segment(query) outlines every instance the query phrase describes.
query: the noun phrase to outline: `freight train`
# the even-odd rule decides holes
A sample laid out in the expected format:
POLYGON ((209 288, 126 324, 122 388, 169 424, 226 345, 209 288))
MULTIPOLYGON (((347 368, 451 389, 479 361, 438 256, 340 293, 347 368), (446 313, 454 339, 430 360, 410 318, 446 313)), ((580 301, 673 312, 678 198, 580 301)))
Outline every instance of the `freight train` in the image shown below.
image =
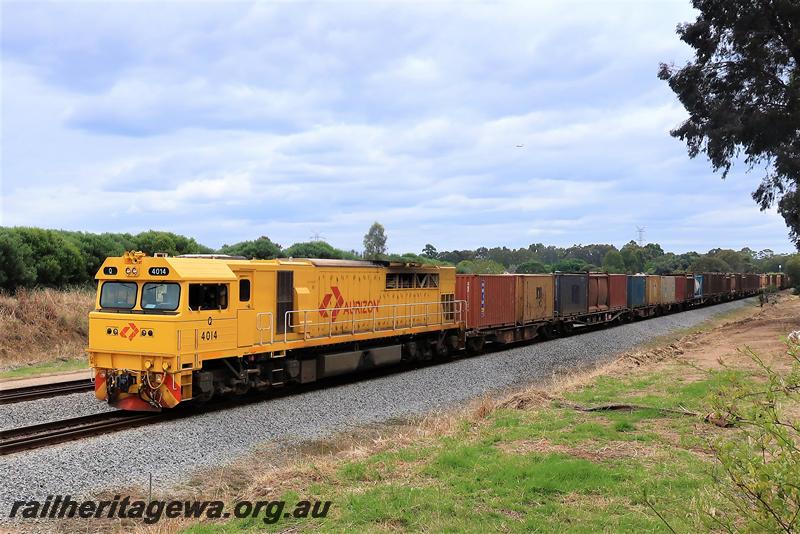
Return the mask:
POLYGON ((126 252, 123 256, 107 258, 97 273, 96 309, 89 314, 89 362, 94 371, 96 397, 124 410, 157 411, 188 401, 203 402, 218 397, 311 382, 356 371, 409 362, 423 362, 479 352, 486 343, 505 344, 566 335, 598 325, 620 323, 752 295, 770 286, 784 288, 789 283, 783 275, 704 273, 662 276, 597 273, 561 273, 534 275, 457 275, 452 267, 397 262, 312 259, 251 260, 223 255, 147 256, 140 252, 126 252))

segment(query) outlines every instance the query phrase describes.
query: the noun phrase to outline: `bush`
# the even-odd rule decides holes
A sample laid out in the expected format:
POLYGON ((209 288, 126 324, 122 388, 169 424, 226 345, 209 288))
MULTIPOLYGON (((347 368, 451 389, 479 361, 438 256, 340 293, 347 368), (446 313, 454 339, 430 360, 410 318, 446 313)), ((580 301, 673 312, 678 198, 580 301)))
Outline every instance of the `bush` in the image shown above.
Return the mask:
POLYGON ((92 284, 98 268, 108 256, 120 256, 125 250, 141 250, 152 256, 155 252, 165 252, 171 255, 213 252, 210 248, 198 244, 194 239, 168 232, 148 231, 137 235, 108 233, 97 234, 23 227, 0 228, 0 288, 12 291, 22 288, 32 288, 38 286, 60 288, 71 286, 92 284))
POLYGON ((273 242, 267 236, 263 236, 256 240, 239 242, 233 245, 224 245, 219 251, 220 253, 238 256, 243 256, 249 259, 273 259, 277 257, 281 254, 281 247, 273 242))
POLYGON ((319 241, 296 243, 281 252, 281 257, 304 258, 337 259, 359 259, 355 254, 338 249, 325 242, 319 241))
POLYGON ((465 260, 458 263, 456 267, 457 272, 463 274, 503 274, 505 270, 504 266, 491 260, 465 260))
POLYGON ((544 264, 536 260, 527 262, 518 265, 515 272, 523 274, 550 273, 550 268, 544 264))
POLYGON ((719 466, 714 478, 718 481, 701 510, 710 530, 734 532, 794 532, 800 524, 800 451, 800 425, 792 411, 800 402, 800 336, 793 332, 788 341, 786 354, 792 367, 788 373, 780 373, 767 364, 749 348, 744 350, 761 372, 760 380, 744 381, 732 376, 711 398, 714 411, 708 418, 740 427, 740 432, 717 439, 712 447, 719 466))

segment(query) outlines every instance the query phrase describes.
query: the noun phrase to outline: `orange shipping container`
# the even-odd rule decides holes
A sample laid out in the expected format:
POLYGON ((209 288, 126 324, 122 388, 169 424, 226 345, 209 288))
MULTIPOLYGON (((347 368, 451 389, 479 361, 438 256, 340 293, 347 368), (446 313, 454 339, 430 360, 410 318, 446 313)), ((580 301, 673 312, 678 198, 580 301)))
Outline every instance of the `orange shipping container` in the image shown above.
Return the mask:
POLYGON ((456 275, 456 300, 466 300, 467 316, 467 328, 494 327, 514 325, 516 321, 516 276, 508 275, 456 275))
POLYGON ((609 278, 607 273, 589 273, 588 288, 588 309, 589 313, 609 310, 609 278))
POLYGON ((661 276, 657 275, 646 275, 646 303, 650 306, 662 303, 661 302, 661 276))
POLYGON ((518 324, 525 324, 542 320, 549 320, 553 318, 554 298, 554 279, 552 275, 546 274, 534 274, 530 275, 516 275, 517 284, 516 293, 516 312, 518 324))
POLYGON ((627 275, 623 274, 609 274, 609 305, 610 309, 615 310, 627 307, 627 290, 628 286, 627 281, 627 275))

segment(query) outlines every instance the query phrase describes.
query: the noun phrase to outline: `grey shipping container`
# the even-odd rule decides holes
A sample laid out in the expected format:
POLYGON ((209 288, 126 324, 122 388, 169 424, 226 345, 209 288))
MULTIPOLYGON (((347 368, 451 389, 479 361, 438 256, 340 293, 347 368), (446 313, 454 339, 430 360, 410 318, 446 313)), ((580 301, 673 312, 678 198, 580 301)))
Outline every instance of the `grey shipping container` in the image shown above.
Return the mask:
POLYGON ((628 276, 627 285, 627 300, 629 308, 636 308, 645 306, 646 303, 645 298, 645 292, 646 280, 644 276, 632 276, 628 276))
POLYGON ((555 273, 555 311, 557 316, 567 316, 588 314, 588 274, 580 274, 555 273))

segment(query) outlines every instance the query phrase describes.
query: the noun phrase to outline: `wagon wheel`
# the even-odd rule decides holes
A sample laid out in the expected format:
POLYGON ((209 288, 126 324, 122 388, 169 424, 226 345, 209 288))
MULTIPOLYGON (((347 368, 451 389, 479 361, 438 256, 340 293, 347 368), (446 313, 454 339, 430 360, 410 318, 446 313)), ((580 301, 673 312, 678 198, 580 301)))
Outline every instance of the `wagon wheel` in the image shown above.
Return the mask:
POLYGON ((466 344, 467 352, 470 354, 476 354, 483 350, 485 342, 485 338, 482 336, 477 336, 473 337, 467 338, 466 344))
POLYGON ((537 331, 537 334, 539 338, 545 341, 550 340, 556 337, 556 333, 551 325, 547 324, 539 327, 537 331))
POLYGON ((574 327, 572 323, 565 322, 561 322, 559 326, 560 331, 561 335, 566 336, 568 336, 574 333, 574 327))

